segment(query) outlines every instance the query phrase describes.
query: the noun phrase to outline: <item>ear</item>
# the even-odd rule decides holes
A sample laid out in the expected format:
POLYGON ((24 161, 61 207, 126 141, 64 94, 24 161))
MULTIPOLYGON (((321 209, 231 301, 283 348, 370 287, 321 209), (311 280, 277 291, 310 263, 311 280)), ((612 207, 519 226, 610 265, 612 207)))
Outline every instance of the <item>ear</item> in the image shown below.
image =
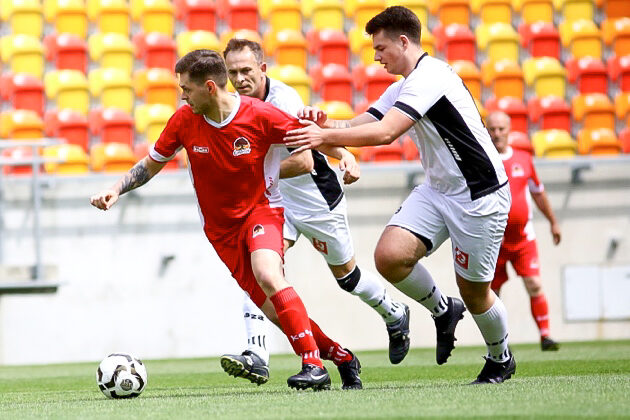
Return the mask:
POLYGON ((205 82, 205 85, 209 93, 212 94, 216 93, 217 89, 217 85, 216 84, 213 80, 210 79, 205 82))
POLYGON ((406 49, 408 46, 410 41, 409 40, 406 35, 400 35, 399 38, 401 42, 403 49, 406 49))
POLYGON ((267 63, 265 62, 263 62, 260 66, 261 71, 264 73, 266 73, 267 69, 267 63))

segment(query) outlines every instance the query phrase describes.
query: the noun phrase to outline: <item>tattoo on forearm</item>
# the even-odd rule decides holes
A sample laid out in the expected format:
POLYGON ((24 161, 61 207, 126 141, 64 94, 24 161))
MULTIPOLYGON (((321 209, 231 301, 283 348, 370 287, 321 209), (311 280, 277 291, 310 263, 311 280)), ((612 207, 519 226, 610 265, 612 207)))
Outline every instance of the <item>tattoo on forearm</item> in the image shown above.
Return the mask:
POLYGON ((149 173, 144 161, 140 161, 132 168, 129 171, 121 181, 120 190, 120 194, 122 194, 139 187, 145 184, 150 178, 149 173))
POLYGON ((334 120, 333 122, 332 120, 333 126, 333 128, 350 128, 350 122, 347 120, 334 120))

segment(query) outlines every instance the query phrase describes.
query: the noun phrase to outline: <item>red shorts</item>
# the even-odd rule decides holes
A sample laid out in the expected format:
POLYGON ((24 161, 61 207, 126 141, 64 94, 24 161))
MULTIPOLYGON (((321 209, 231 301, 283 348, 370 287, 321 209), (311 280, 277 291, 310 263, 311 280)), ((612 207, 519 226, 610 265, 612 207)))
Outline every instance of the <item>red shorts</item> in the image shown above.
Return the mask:
POLYGON ((506 266, 508 261, 510 262, 518 275, 524 277, 529 277, 538 276, 540 272, 536 240, 531 240, 523 243, 520 247, 508 249, 504 247, 501 247, 497 261, 494 278, 491 285, 492 290, 499 290, 504 283, 508 280, 508 276, 506 266))
POLYGON ((234 234, 224 240, 215 240, 210 242, 221 259, 226 265, 240 286, 249 296, 256 305, 261 307, 267 297, 256 281, 251 264, 251 252, 260 249, 271 249, 283 257, 283 238, 284 208, 275 208, 261 207, 254 210, 240 226, 234 234))

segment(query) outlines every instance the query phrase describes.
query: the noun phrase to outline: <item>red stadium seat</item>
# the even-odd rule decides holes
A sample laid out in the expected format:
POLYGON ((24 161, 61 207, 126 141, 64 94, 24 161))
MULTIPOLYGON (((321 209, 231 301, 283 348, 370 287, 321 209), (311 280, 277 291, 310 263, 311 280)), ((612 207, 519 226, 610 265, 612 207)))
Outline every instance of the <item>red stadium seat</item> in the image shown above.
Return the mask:
POLYGON ((144 61, 145 68, 163 68, 174 71, 175 64, 177 59, 177 47, 175 41, 170 37, 164 34, 156 32, 152 32, 147 34, 139 33, 133 39, 136 49, 136 56, 144 61))
POLYGON ((250 29, 255 31, 259 31, 258 10, 257 0, 227 0, 226 5, 226 18, 228 25, 231 30, 242 29, 250 29))
MULTIPOLYGON (((31 159, 33 155, 33 149, 30 147, 21 146, 17 147, 9 148, 2 150, 2 156, 8 159, 17 161, 31 159)), ((3 174, 8 175, 24 175, 32 173, 32 164, 26 164, 22 165, 8 166, 10 165, 3 166, 3 174)))
POLYGON ((63 33, 58 35, 54 34, 47 35, 44 39, 44 43, 47 49, 47 59, 54 62, 55 68, 61 70, 61 69, 78 70, 86 74, 88 65, 88 47, 87 43, 76 35, 67 33, 63 33))
POLYGON ((204 30, 212 32, 216 32, 216 8, 215 3, 211 0, 185 0, 183 10, 183 18, 185 26, 189 30, 204 30))
POLYGON ((389 73, 379 64, 375 64, 371 65, 365 66, 360 65, 355 68, 352 73, 356 90, 363 92, 367 102, 375 102, 391 84, 396 81, 396 76, 389 73))
POLYGON ((484 105, 488 113, 495 111, 503 111, 511 118, 511 130, 524 133, 528 133, 528 112, 527 108, 523 102, 522 99, 513 97, 506 96, 498 99, 496 98, 491 98, 486 101, 484 105))
POLYGON ((9 80, 8 92, 12 108, 17 109, 25 109, 37 112, 40 116, 44 116, 45 102, 45 94, 43 82, 39 79, 28 74, 22 73, 13 75, 9 80))
POLYGON ((522 150, 532 154, 534 154, 534 149, 529 138, 527 134, 519 131, 511 131, 508 135, 508 143, 512 148, 522 150))
POLYGON ((433 30, 438 42, 438 49, 442 50, 447 61, 462 60, 476 62, 476 43, 475 36, 468 26, 454 23, 447 26, 439 25, 433 30))
POLYGON ((317 66, 311 69, 309 73, 313 81, 313 89, 319 93, 323 101, 342 101, 350 104, 353 102, 352 77, 347 68, 335 63, 322 66, 317 66))
POLYGON ((413 140, 409 135, 402 136, 403 159, 407 161, 412 161, 420 159, 418 148, 413 140))
POLYGON ((541 98, 535 97, 529 100, 528 105, 530 120, 535 123, 540 123, 540 130, 558 129, 569 132, 571 128, 571 109, 564 99, 554 96, 546 96, 541 98))
POLYGON ((56 116, 56 125, 54 137, 64 138, 67 143, 77 145, 83 148, 87 153, 89 142, 88 118, 76 111, 68 109, 64 109, 59 111, 56 116))
POLYGON ((364 162, 374 162, 395 161, 399 161, 403 160, 403 148, 401 143, 397 140, 396 140, 390 144, 386 145, 363 147, 360 150, 360 160, 364 162))
POLYGON ((619 138, 622 148, 623 153, 630 154, 630 127, 625 127, 621 132, 619 138))
POLYGON ((336 63, 347 67, 349 65, 351 53, 348 39, 344 32, 333 29, 323 29, 316 32, 313 37, 315 51, 319 62, 323 65, 331 63, 336 63))
POLYGON ((90 128, 93 133, 100 137, 102 143, 122 143, 131 146, 134 140, 134 121, 132 116, 122 111, 115 108, 95 109, 90 114, 90 128))
POLYGON ((570 58, 565 62, 568 74, 568 79, 570 83, 577 84, 578 91, 583 94, 590 93, 600 93, 607 94, 608 90, 608 74, 607 69, 604 63, 601 59, 593 57, 583 57, 579 59, 570 58))
POLYGON ((627 56, 619 57, 614 56, 610 58, 607 63, 608 65, 608 69, 611 80, 616 81, 618 80, 621 91, 626 92, 630 92, 630 55, 627 56))
POLYGON ((529 24, 523 24, 519 26, 519 32, 521 39, 521 45, 527 49, 532 57, 552 57, 560 60, 561 43, 560 36, 558 31, 552 22, 544 22, 540 21, 529 24))

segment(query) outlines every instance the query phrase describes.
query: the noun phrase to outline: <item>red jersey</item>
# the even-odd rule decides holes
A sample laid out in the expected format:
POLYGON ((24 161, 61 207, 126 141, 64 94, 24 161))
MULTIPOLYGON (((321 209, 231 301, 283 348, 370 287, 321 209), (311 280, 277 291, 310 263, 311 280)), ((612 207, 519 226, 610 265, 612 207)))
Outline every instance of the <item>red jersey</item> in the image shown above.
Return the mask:
POLYGON ((524 151, 512 148, 508 148, 507 152, 501 155, 508 178, 512 197, 512 203, 508 218, 504 236, 503 246, 510 248, 517 247, 524 242, 535 239, 535 235, 532 223, 532 214, 531 197, 530 192, 541 192, 545 189, 543 185, 539 180, 533 164, 532 155, 524 151))
POLYGON ((260 206, 281 207, 281 199, 278 183, 282 144, 286 131, 301 127, 296 118, 260 100, 244 96, 237 96, 238 102, 229 116, 220 124, 194 113, 188 105, 184 105, 173 114, 157 141, 150 151, 150 157, 158 162, 165 162, 173 158, 181 147, 186 149, 189 161, 189 167, 201 214, 205 233, 211 241, 221 239, 234 233, 234 227, 240 225, 254 209, 260 206))

